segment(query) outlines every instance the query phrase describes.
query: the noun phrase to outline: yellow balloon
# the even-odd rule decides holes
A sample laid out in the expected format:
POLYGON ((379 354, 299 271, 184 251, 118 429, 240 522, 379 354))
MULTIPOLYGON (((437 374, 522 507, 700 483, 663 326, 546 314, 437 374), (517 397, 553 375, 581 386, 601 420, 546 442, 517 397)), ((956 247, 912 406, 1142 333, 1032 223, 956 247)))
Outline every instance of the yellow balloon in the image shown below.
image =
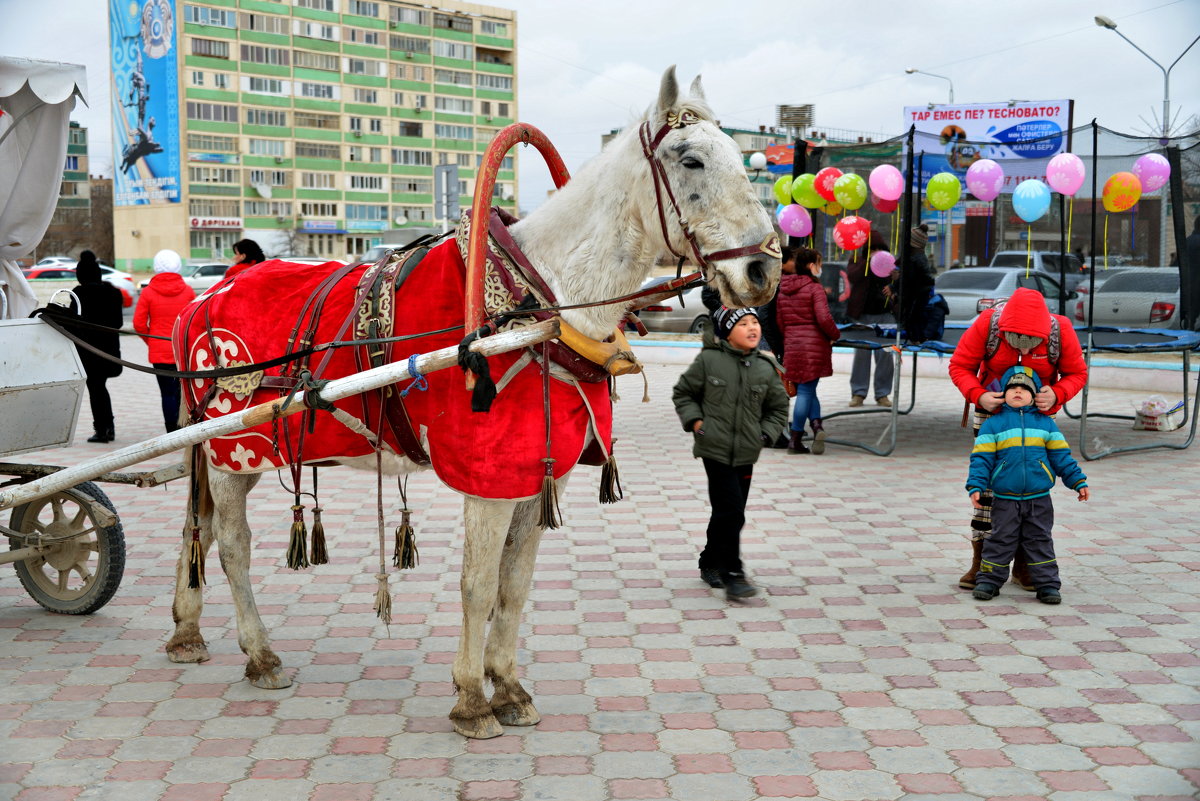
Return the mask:
POLYGON ((835 201, 831 201, 825 205, 824 209, 825 213, 834 216, 842 213, 843 207, 835 201))
POLYGON ((1140 199, 1142 192, 1141 180, 1132 172, 1119 172, 1107 179, 1102 192, 1102 200, 1104 207, 1108 212, 1117 213, 1125 211, 1133 207, 1140 199))

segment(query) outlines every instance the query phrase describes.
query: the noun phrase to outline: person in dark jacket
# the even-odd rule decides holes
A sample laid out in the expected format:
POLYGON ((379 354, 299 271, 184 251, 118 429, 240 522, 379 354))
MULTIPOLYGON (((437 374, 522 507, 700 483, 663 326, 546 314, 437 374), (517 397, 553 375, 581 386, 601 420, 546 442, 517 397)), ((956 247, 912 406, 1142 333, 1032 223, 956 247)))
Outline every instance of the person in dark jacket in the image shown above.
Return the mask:
MULTIPOLYGON (((868 269, 871 256, 878 251, 890 251, 882 234, 872 228, 866 255, 857 257, 848 264, 847 273, 851 286, 846 312, 853 322, 864 325, 893 325, 896 321, 892 290, 892 277, 877 276, 868 269)), ((854 407, 863 405, 871 384, 871 363, 873 358, 875 367, 873 396, 879 406, 890 406, 894 374, 893 352, 886 348, 873 350, 855 349, 850 379, 852 396, 849 406, 854 407)))
POLYGON ((900 321, 906 339, 915 344, 925 341, 926 312, 931 292, 935 283, 935 277, 927 258, 925 251, 928 240, 928 228, 923 222, 910 230, 908 261, 901 274, 901 291, 902 309, 900 321))
POLYGON ((231 277, 253 266, 266 260, 265 255, 256 241, 248 239, 243 239, 233 244, 232 249, 236 257, 234 264, 225 272, 225 278, 231 277))
MULTIPOLYGON (((161 250, 155 255, 153 265, 155 274, 141 294, 135 309, 133 324, 134 329, 147 343, 149 360, 157 370, 176 370, 174 355, 170 339, 175 322, 181 311, 195 299, 195 291, 180 277, 181 259, 173 250, 161 250)), ((168 432, 178 429, 181 397, 180 379, 156 376, 160 391, 164 424, 168 432)))
POLYGON ((831 314, 825 292, 820 282, 823 261, 818 251, 799 247, 794 255, 797 272, 781 277, 776 313, 784 344, 784 376, 797 385, 787 452, 794 454, 808 453, 810 449, 803 444, 805 421, 809 422, 813 435, 812 454, 824 453, 825 439, 817 388, 820 378, 832 375, 832 343, 840 338, 840 332, 831 314))
POLYGON ((724 587, 728 599, 747 598, 758 592, 747 579, 740 556, 740 537, 754 466, 764 445, 779 437, 787 423, 788 398, 778 377, 775 359, 757 347, 761 338, 761 327, 754 309, 729 309, 723 307, 713 314, 713 332, 705 332, 702 350, 677 382, 672 393, 676 412, 685 430, 693 435, 693 455, 703 460, 712 510, 707 529, 706 545, 699 558, 700 577, 713 588, 724 587))
MULTIPOLYGON (((76 267, 76 277, 80 284, 72 290, 80 303, 79 319, 86 323, 107 328, 112 331, 100 331, 93 328, 80 326, 72 329, 72 333, 89 344, 118 359, 121 355, 119 330, 123 324, 123 298, 120 290, 112 284, 103 281, 100 266, 93 252, 85 249, 81 254, 76 267)), ((107 380, 120 374, 123 367, 81 346, 76 345, 85 374, 93 422, 94 434, 86 441, 94 443, 109 443, 115 440, 115 424, 111 400, 106 384, 107 380)))
POLYGON ((1004 405, 984 422, 974 442, 966 487, 974 508, 981 508, 981 493, 991 490, 992 534, 984 543, 981 566, 972 596, 979 600, 992 600, 1009 577, 1009 567, 1019 548, 1029 557, 1029 576, 1039 601, 1049 604, 1061 603, 1060 581, 1052 539, 1054 511, 1050 496, 1057 475, 1085 502, 1091 498, 1086 477, 1070 453, 1069 446, 1053 419, 1038 410, 1033 402, 1042 385, 1037 373, 1031 366, 1013 366, 1006 371, 1002 380, 1004 405))

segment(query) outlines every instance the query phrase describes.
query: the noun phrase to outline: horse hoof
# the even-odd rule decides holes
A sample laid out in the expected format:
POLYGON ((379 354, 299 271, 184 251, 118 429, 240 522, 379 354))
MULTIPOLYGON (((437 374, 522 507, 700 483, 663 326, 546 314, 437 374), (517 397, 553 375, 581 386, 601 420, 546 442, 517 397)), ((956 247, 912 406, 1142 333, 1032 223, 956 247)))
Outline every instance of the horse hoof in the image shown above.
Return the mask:
POLYGON ((494 709, 493 711, 496 718, 501 724, 508 726, 533 726, 540 722, 540 716, 532 703, 517 703, 513 702, 494 709))
POLYGON ((252 678, 247 677, 251 684, 260 689, 275 690, 289 687, 292 683, 291 679, 281 670, 276 670, 252 678))
POLYGON ((456 732, 465 737, 472 739, 488 739, 500 736, 504 733, 501 725, 493 715, 487 715, 467 720, 451 719, 456 732))
POLYGON ((166 650, 169 660, 174 663, 198 663, 206 661, 210 658, 205 643, 198 643, 182 644, 173 646, 169 646, 166 650))

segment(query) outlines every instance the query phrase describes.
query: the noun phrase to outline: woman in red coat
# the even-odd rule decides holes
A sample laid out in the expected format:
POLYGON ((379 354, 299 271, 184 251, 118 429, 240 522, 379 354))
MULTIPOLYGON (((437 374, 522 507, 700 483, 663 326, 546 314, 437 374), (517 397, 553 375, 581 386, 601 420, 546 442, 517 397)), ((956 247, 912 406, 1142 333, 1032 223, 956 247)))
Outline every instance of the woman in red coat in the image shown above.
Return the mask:
MULTIPOLYGON (((840 338, 840 332, 831 314, 825 292, 820 282, 822 259, 817 251, 806 248, 795 248, 796 274, 781 277, 776 309, 777 323, 784 341, 784 375, 797 385, 788 451, 794 455, 811 452, 803 443, 805 420, 809 421, 813 435, 812 454, 824 453, 825 433, 822 426, 820 404, 816 392, 820 378, 832 375, 832 343, 840 338)), ((784 262, 789 260, 785 249, 784 262)))
MULTIPOLYGON (((133 328, 147 342, 149 360, 156 369, 173 371, 176 367, 170 339, 175 322, 181 311, 195 299, 195 291, 180 277, 181 257, 173 250, 161 250, 155 255, 153 266, 155 274, 141 294, 134 312, 133 328)), ((160 390, 164 423, 168 432, 177 430, 180 409, 181 387, 179 379, 156 376, 160 390)))

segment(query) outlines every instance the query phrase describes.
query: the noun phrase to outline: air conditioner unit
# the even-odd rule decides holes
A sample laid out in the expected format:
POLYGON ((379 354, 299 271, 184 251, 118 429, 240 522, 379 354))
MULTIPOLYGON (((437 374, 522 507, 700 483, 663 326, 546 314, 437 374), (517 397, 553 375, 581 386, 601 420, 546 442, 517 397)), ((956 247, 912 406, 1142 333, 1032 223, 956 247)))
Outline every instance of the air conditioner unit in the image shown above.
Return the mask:
POLYGON ((352 135, 356 138, 361 138, 363 134, 362 133, 361 131, 354 131, 352 135))
POLYGON ((389 20, 388 24, 390 28, 394 28, 398 27, 398 23, 399 24, 397 20, 389 20))
POLYGON ((420 106, 416 106, 414 109, 415 114, 416 113, 421 113, 424 107, 420 106))
POLYGON ((406 59, 411 59, 414 57, 414 53, 411 51, 406 51, 405 56, 406 59))
POLYGON ((493 116, 491 115, 487 115, 484 119, 488 122, 492 122, 493 120, 493 116))
POLYGON ((276 156, 274 160, 275 164, 283 164, 284 162, 284 157, 280 157, 276 156))
POLYGON ((276 219, 275 217, 277 223, 281 223, 285 222, 287 218, 283 216, 276 216, 276 219))

